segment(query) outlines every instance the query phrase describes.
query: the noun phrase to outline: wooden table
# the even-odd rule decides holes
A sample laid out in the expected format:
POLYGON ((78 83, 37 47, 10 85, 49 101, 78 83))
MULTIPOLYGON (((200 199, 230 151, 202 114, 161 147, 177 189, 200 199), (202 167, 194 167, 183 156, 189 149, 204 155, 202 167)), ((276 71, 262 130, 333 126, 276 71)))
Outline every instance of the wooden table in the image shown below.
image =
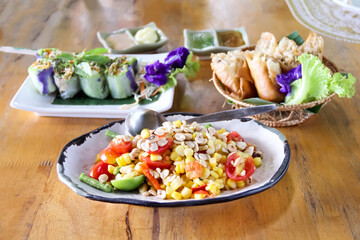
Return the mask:
MULTIPOLYGON (((360 120, 360 99, 358 93, 351 99, 341 99, 337 97, 322 109, 318 115, 300 126, 279 129, 289 140, 291 151, 291 161, 289 169, 281 181, 272 188, 257 195, 226 203, 204 206, 180 208, 155 208, 97 202, 82 198, 58 180, 56 169, 56 163, 60 152, 66 143, 76 137, 111 121, 107 119, 40 117, 31 112, 12 109, 9 103, 27 76, 27 67, 34 61, 34 57, 14 54, 0 53, 0 189, 2 196, 0 203, 0 239, 360 239, 360 120)), ((294 19, 284 1, 256 1, 246 0, 206 1, 176 0, 158 1, 154 0, 124 1, 107 0, 95 1, 49 1, 41 0, 25 1, 0 1, 0 45, 33 48, 56 47, 65 51, 79 51, 101 46, 96 37, 96 31, 110 31, 125 27, 136 27, 154 21, 171 39, 160 51, 168 51, 183 45, 183 29, 232 28, 245 25, 251 42, 255 44, 262 31, 271 31, 279 38, 295 30, 305 37, 310 32, 294 19)), ((208 113, 223 110, 224 99, 209 81, 211 72, 208 61, 201 61, 201 70, 196 78, 179 84, 176 89, 174 104, 169 112, 189 112, 208 113)), ((360 45, 325 38, 325 56, 333 61, 342 72, 351 72, 360 79, 359 57, 360 45)))

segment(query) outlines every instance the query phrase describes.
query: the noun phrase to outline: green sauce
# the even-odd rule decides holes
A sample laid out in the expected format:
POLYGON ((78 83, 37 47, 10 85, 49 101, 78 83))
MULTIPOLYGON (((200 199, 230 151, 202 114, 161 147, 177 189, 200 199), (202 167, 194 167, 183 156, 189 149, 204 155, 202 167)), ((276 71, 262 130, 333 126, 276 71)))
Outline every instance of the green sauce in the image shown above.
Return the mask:
POLYGON ((196 33, 189 33, 189 37, 191 49, 192 48, 202 49, 210 46, 214 46, 214 36, 209 32, 198 32, 196 33))

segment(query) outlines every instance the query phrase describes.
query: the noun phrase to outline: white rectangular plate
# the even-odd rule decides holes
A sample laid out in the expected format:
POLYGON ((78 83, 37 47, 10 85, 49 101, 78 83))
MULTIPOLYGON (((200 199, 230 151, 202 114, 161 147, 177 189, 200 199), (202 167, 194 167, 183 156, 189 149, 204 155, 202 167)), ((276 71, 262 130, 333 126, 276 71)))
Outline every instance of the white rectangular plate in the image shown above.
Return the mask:
MULTIPOLYGON (((55 94, 46 96, 39 94, 33 85, 29 76, 28 76, 11 101, 10 106, 16 109, 34 112, 36 114, 40 116, 76 117, 99 118, 121 118, 126 116, 131 111, 136 108, 141 107, 138 105, 55 105, 51 103, 55 96, 55 94)), ((160 112, 166 111, 170 109, 173 103, 174 93, 174 87, 161 94, 158 100, 153 103, 142 105, 141 106, 146 108, 160 112)), ((130 54, 125 56, 133 56, 137 58, 140 65, 145 65, 154 62, 158 60, 162 61, 167 55, 167 53, 160 53, 162 54, 135 55, 130 54)), ((121 55, 111 55, 110 57, 123 56, 121 55)))

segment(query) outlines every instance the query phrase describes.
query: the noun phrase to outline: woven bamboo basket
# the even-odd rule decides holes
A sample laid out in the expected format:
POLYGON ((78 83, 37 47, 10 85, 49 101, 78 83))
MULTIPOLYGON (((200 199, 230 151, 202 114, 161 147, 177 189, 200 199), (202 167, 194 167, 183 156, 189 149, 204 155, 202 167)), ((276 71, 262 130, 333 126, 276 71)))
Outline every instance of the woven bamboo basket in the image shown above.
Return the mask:
MULTIPOLYGON (((321 104, 322 104, 321 108, 328 103, 336 94, 334 93, 329 96, 325 98, 320 100, 302 104, 294 105, 289 105, 279 104, 275 110, 270 112, 252 116, 250 117, 264 124, 271 127, 282 127, 295 126, 300 124, 314 116, 316 114, 306 109, 312 108, 321 104)), ((220 94, 221 94, 227 99, 233 102, 233 108, 239 108, 252 107, 256 105, 245 102, 237 98, 232 94, 222 85, 220 81, 217 77, 215 73, 213 73, 212 82, 213 80, 214 85, 220 94)), ((325 58, 323 58, 323 63, 334 73, 338 71, 335 65, 325 58)), ((243 51, 248 50, 254 49, 254 46, 243 49, 243 51)))

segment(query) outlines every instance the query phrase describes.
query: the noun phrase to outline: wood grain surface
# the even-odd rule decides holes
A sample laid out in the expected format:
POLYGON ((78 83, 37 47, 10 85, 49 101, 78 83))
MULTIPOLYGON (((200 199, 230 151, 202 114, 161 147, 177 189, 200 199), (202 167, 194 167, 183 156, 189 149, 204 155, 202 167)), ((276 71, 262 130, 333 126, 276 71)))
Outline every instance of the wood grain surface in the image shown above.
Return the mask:
MULTIPOLYGON (((0 239, 212 239, 360 239, 360 101, 358 92, 352 99, 341 99, 337 97, 323 108, 317 116, 299 126, 278 129, 288 138, 291 150, 291 161, 289 169, 281 181, 272 188, 253 196, 225 203, 204 206, 180 208, 155 208, 97 202, 82 198, 58 180, 56 169, 57 158, 67 142, 108 122, 113 119, 99 119, 48 117, 40 117, 31 112, 11 108, 9 103, 27 76, 27 68, 34 60, 34 56, 0 53, 0 189, 2 196, 0 202, 0 239)), ((263 31, 273 32, 279 39, 296 29, 304 37, 310 32, 295 20, 284 1, 226 0, 222 1, 188 0, 132 0, 90 0, 86 1, 66 0, 53 1, 37 0, 22 1, 18 0, 4 1, 0 2, 0 46, 12 46, 32 48, 56 47, 65 51, 79 51, 101 46, 96 37, 96 31, 110 31, 126 27, 136 27, 154 21, 171 40, 158 51, 165 52, 183 45, 183 29, 231 28, 245 26, 251 43, 255 43, 263 31)), ((176 88, 174 103, 169 112, 186 112, 209 113, 231 108, 225 101, 209 80, 212 74, 208 60, 201 60, 201 70, 196 78, 180 82, 176 88)), ((350 72, 360 80, 360 45, 325 38, 325 55, 343 72, 350 72)), ((357 93, 360 88, 357 83, 357 93)))

